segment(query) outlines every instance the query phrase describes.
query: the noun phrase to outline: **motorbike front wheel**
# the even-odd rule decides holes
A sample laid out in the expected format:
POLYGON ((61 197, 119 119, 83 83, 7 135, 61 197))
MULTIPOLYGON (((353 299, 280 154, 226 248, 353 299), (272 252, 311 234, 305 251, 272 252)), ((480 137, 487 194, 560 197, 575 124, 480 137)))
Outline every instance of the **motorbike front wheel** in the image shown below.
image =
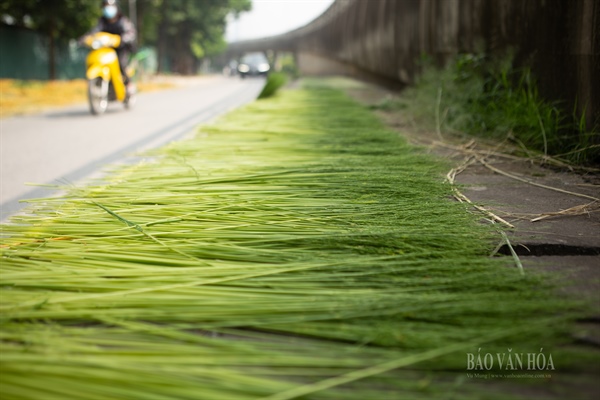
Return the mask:
POLYGON ((91 113, 94 115, 99 115, 105 112, 108 106, 109 82, 102 79, 103 78, 97 77, 99 78, 90 79, 88 82, 88 99, 91 113))

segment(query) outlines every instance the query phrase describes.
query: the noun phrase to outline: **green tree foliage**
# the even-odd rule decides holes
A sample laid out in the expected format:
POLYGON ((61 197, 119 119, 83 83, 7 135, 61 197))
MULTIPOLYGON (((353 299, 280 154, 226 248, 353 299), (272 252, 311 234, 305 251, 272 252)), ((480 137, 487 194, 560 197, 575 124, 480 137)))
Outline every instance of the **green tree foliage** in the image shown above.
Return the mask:
POLYGON ((15 25, 24 26, 43 32, 49 39, 49 75, 52 80, 56 77, 55 65, 56 41, 60 39, 70 39, 77 38, 88 30, 94 23, 100 14, 99 2, 86 0, 0 0, 0 15, 8 16, 15 25))
MULTIPOLYGON (((157 46, 159 55, 159 70, 165 70, 170 66, 171 71, 182 74, 193 74, 197 69, 200 59, 218 53, 225 48, 224 35, 227 15, 251 10, 251 0, 138 0, 134 3, 136 11, 135 23, 138 29, 140 44, 157 46)), ((55 53, 54 44, 57 39, 73 39, 82 35, 96 22, 101 10, 101 2, 94 0, 0 0, 0 15, 7 16, 12 23, 44 32, 50 39, 50 76, 55 77, 54 64, 55 53)), ((134 0, 120 0, 121 11, 127 15, 134 0)))
MULTIPOLYGON (((227 15, 231 13, 238 14, 251 9, 251 0, 137 0, 137 23, 141 41, 145 44, 153 45, 158 48, 159 60, 159 70, 166 70, 168 65, 173 72, 184 74, 193 74, 197 69, 199 61, 204 57, 212 55, 222 51, 225 47, 224 35, 227 15)), ((124 0, 122 8, 127 9, 129 2, 124 0)))

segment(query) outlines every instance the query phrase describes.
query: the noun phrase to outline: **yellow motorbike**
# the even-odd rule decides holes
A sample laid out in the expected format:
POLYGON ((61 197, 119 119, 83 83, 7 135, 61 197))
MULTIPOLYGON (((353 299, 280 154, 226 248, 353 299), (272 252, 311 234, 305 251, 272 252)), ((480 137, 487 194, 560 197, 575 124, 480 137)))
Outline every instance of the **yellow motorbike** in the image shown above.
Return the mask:
MULTIPOLYGON (((120 70, 119 61, 115 48, 119 47, 121 39, 120 36, 104 32, 99 32, 83 37, 83 43, 91 49, 86 59, 86 76, 88 83, 88 100, 91 113, 95 115, 103 114, 107 109, 110 101, 118 101, 123 103, 126 108, 130 108, 135 102, 135 90, 127 90, 120 70)), ((132 77, 134 72, 133 70, 127 70, 128 75, 132 77)))

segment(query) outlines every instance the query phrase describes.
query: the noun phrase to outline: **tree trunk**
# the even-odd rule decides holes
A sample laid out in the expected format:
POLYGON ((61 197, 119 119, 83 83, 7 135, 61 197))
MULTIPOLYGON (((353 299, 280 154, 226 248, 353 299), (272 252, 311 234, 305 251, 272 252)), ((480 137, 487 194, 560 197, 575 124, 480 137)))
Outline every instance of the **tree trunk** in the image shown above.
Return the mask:
POLYGON ((190 47, 190 43, 192 38, 192 30, 188 24, 185 23, 180 25, 176 36, 177 40, 173 40, 173 45, 170 50, 174 61, 173 72, 183 75, 195 75, 195 57, 190 47))
POLYGON ((158 31, 157 68, 157 73, 166 72, 164 62, 167 56, 167 29, 168 25, 167 14, 167 1, 163 0, 161 7, 161 18, 158 31))
POLYGON ((56 37, 55 22, 52 18, 49 31, 49 80, 56 80, 56 37))
POLYGON ((138 4, 137 3, 136 21, 133 21, 135 24, 137 32, 137 40, 138 48, 142 47, 144 43, 143 42, 144 40, 142 32, 143 32, 143 25, 144 17, 146 10, 146 2, 142 1, 138 4))

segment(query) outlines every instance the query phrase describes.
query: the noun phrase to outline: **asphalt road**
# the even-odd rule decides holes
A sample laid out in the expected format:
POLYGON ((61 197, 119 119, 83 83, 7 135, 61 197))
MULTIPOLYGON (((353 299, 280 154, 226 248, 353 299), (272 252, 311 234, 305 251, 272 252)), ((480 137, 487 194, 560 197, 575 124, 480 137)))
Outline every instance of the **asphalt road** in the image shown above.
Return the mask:
POLYGON ((179 139, 192 132, 196 126, 255 99, 264 85, 264 79, 241 79, 213 76, 199 79, 195 83, 178 88, 139 94, 136 105, 130 110, 125 110, 121 103, 111 103, 106 113, 98 117, 91 115, 86 104, 34 115, 0 119, 0 219, 4 219, 25 206, 20 200, 50 196, 57 192, 25 184, 47 184, 76 183, 92 176, 98 176, 105 165, 120 162, 130 162, 135 153, 179 139))

